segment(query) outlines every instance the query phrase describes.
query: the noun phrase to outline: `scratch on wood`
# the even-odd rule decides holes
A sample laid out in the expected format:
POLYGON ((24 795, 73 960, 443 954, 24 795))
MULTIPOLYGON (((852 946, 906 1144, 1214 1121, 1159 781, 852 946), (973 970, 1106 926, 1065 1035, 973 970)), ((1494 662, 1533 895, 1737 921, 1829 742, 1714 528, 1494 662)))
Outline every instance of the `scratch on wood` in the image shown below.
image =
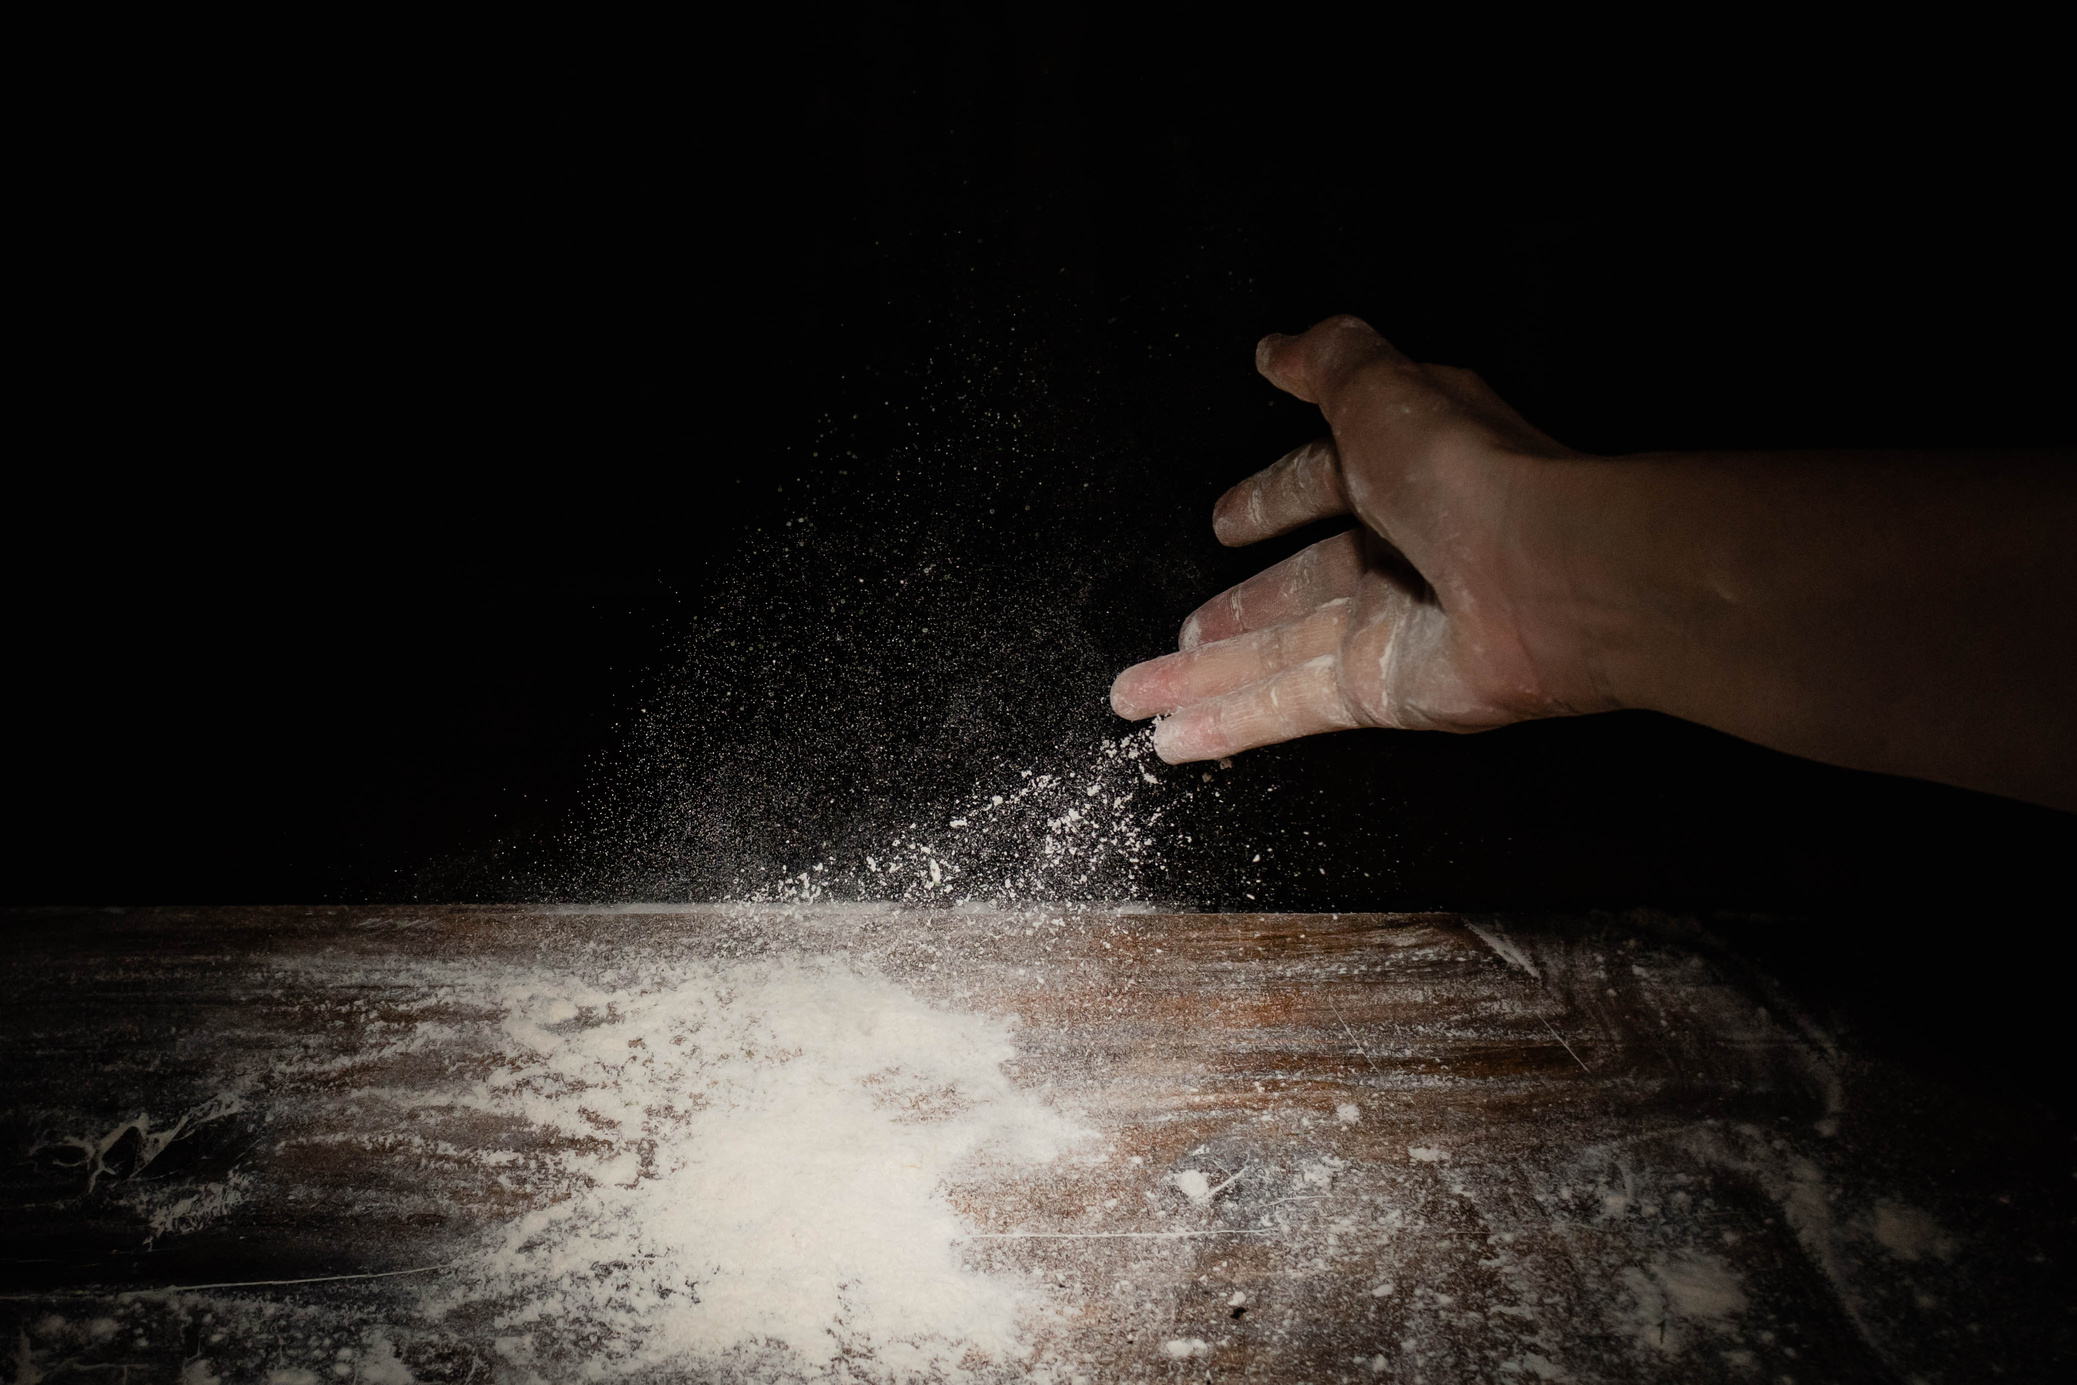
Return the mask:
POLYGON ((1575 1051, 1550 1022, 1547 1017, 1542 1020, 1547 1029, 1581 1068, 1585 1072, 1592 1076, 1591 1071, 1575 1051))
POLYGON ((1330 993, 1327 997, 1334 1014, 1373 1072, 1383 1075, 1342 1014, 1330 993))
POLYGON ((1507 962, 1519 968, 1535 980, 1542 981, 1540 970, 1522 949, 1499 926, 1489 923, 1472 923, 1467 920, 1465 926, 1478 937, 1497 955, 1507 962))
MULTIPOLYGON (((460 1266, 464 1261, 457 1260, 439 1264, 399 1270, 283 1279, 271 1279, 163 1286, 152 1288, 124 1288, 120 1291, 127 1294, 172 1293, 232 1288, 285 1286, 379 1279, 427 1273, 460 1266)), ((55 1297, 79 1295, 102 1296, 107 1290, 89 1286, 80 1289, 32 1295, 0 1295, 0 1301, 40 1300, 55 1297)))
POLYGON ((1047 1232, 978 1233, 956 1239, 968 1240, 989 1239, 1167 1239, 1227 1235, 1272 1235, 1275 1228, 1218 1228, 1192 1231, 1091 1233, 1047 1232))

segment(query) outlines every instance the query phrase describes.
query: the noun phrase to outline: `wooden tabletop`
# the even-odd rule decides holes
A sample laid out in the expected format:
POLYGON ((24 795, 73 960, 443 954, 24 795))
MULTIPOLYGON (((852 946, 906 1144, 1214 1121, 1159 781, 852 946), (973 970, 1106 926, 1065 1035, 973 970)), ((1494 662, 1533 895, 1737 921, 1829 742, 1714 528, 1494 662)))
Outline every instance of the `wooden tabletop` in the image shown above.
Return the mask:
POLYGON ((2052 1379, 2071 1355, 2072 1140, 2048 1115, 1850 1053, 1698 925, 1670 918, 902 911, 873 907, 526 909, 474 907, 12 912, 0 988, 6 1167, 0 1341, 18 1381, 786 1379, 1838 1381, 2052 1379), (688 1068, 686 1034, 727 1043, 688 1068), (755 1117, 762 1146, 722 1150, 755 1117), (861 1037, 813 1026, 865 1014, 861 1037))

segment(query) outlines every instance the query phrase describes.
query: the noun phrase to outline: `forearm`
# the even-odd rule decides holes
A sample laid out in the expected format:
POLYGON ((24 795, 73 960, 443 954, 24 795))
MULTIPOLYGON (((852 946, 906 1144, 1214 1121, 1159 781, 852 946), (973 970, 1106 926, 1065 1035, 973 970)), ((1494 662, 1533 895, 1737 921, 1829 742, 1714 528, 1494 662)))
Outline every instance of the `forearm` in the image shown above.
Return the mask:
POLYGON ((1851 767, 1922 777, 2077 809, 2077 743, 2071 711, 2077 661, 2077 464, 2054 454, 1717 454, 1546 462, 1554 492, 1542 548, 1556 562, 1585 675, 1608 704, 1669 712, 1781 750, 1851 767))

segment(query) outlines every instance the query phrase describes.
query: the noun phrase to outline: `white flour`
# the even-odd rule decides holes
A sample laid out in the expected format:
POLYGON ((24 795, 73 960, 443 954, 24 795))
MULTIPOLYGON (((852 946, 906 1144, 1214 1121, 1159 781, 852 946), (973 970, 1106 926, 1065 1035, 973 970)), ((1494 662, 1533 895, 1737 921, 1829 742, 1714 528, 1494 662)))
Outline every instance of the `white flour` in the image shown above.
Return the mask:
POLYGON ((513 1361, 558 1362, 548 1374, 616 1378, 637 1367, 708 1368, 778 1364, 862 1380, 944 1376, 1017 1357, 1043 1298, 1021 1284, 964 1269, 955 1244, 969 1229, 947 1195, 947 1179, 976 1159, 1050 1161, 1085 1133, 1003 1075, 1013 1051, 1005 1023, 935 1010, 890 981, 837 962, 687 967, 631 990, 605 992, 548 976, 509 981, 495 989, 501 1054, 490 1076, 460 1102, 532 1124, 549 1147, 523 1156, 531 1186, 560 1185, 561 1199, 512 1223, 491 1252, 425 1306, 438 1315, 491 1306, 513 1361))
MULTIPOLYGON (((1156 807, 1140 800, 1147 786, 1160 783, 1149 732, 1137 731, 1122 737, 1101 739, 1079 765, 1047 773, 1025 770, 993 792, 975 793, 948 816, 917 822, 872 851, 856 856, 837 853, 743 895, 750 902, 817 902, 823 897, 1002 905, 1096 899, 1112 902, 1144 898, 1172 887, 1161 860, 1161 823, 1176 804, 1189 801, 1192 790, 1169 795, 1156 807)), ((1207 768, 1197 777, 1209 784, 1215 775, 1207 768)))
POLYGON ((1742 1275, 1718 1254, 1691 1249, 1653 1258, 1645 1267, 1625 1269, 1621 1277, 1630 1299, 1626 1325, 1634 1338, 1660 1353, 1675 1354, 1687 1349, 1706 1333, 1727 1333, 1749 1304, 1742 1275))

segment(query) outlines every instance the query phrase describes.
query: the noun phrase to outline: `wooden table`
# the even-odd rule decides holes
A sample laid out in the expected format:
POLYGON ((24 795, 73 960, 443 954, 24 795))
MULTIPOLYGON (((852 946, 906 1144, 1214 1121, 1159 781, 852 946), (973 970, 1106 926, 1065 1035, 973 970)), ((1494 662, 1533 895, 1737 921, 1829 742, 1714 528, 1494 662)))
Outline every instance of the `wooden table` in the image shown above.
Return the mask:
MULTIPOLYGON (((917 1195, 946 1214, 959 1281, 1012 1287, 1024 1318, 1017 1352, 940 1357, 949 1376, 1072 1380, 1771 1381, 2054 1379, 2072 1356, 2070 1135, 2047 1116, 1847 1052, 1698 925, 1648 916, 1504 920, 1435 915, 1240 915, 703 907, 592 911, 492 907, 12 912, 0 1009, 8 1161, 0 1341, 18 1380, 465 1381, 604 1379, 878 1379, 895 1367, 855 1339, 715 1347, 644 1366, 569 1312, 539 1317, 468 1298, 522 1217, 601 1193, 608 1153, 632 1160, 626 1196, 701 1197, 694 1175, 675 1193, 625 1127, 563 1092, 599 1134, 546 1126, 510 1094, 511 1052, 544 1053, 671 975, 682 989, 802 964, 1006 1038, 996 1103, 1077 1127, 1081 1144, 1050 1160, 976 1154, 917 1195)), ((925 1132, 979 1099, 916 1090, 887 1112, 925 1132)), ((929 1232, 888 1226, 890 1245, 929 1232)))

